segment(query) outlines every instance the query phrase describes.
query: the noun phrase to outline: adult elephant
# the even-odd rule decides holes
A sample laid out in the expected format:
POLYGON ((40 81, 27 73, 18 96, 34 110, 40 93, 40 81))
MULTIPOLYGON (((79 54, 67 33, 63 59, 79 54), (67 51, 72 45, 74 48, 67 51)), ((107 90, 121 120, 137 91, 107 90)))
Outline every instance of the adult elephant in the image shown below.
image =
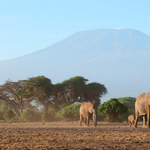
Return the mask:
POLYGON ((93 102, 84 102, 80 107, 80 113, 79 111, 80 115, 80 119, 79 123, 81 127, 82 123, 82 120, 84 120, 86 126, 87 124, 89 127, 89 118, 92 117, 93 117, 93 123, 96 128, 97 124, 97 106, 95 102, 91 103, 93 102))
POLYGON ((150 92, 146 93, 143 93, 137 97, 135 104, 135 115, 136 115, 134 127, 137 127, 137 124, 139 116, 143 116, 143 127, 145 127, 149 128, 150 126, 150 92), (146 121, 146 115, 147 117, 147 124, 146 121))

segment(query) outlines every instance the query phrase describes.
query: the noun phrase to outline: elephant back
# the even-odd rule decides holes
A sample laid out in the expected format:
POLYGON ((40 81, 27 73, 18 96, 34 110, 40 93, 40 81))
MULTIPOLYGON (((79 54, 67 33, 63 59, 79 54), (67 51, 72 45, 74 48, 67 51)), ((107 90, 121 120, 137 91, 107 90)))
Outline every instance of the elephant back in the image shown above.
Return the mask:
POLYGON ((80 106, 81 110, 83 108, 87 108, 88 109, 93 108, 95 103, 89 102, 85 102, 80 106))
POLYGON ((89 102, 84 102, 80 107, 80 113, 88 112, 91 113, 93 112, 93 110, 95 103, 89 102))

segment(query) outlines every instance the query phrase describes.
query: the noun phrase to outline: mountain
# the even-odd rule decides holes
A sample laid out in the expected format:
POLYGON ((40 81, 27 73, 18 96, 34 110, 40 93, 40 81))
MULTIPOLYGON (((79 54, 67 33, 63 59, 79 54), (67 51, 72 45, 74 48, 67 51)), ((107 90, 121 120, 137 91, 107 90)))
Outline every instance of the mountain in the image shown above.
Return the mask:
POLYGON ((51 79, 53 84, 60 82, 75 76, 82 76, 85 78, 89 79, 89 82, 98 82, 105 85, 108 90, 108 94, 102 97, 102 102, 107 100, 111 98, 126 97, 136 97, 143 92, 148 92, 150 85, 150 72, 149 68, 150 60, 150 37, 141 32, 137 30, 129 29, 99 29, 97 30, 81 31, 73 34, 59 42, 50 46, 46 48, 24 56, 9 60, 4 61, 0 61, 0 67, 1 73, 0 80, 0 84, 3 84, 9 77, 12 81, 16 81, 22 79, 26 79, 34 76, 43 75, 51 79))

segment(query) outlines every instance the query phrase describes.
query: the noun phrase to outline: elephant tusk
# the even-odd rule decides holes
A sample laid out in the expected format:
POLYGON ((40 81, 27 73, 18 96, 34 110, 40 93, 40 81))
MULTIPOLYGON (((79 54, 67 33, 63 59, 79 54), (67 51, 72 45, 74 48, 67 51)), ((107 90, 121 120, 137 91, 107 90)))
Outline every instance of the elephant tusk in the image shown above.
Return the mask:
POLYGON ((96 114, 93 113, 93 116, 96 117, 96 114))

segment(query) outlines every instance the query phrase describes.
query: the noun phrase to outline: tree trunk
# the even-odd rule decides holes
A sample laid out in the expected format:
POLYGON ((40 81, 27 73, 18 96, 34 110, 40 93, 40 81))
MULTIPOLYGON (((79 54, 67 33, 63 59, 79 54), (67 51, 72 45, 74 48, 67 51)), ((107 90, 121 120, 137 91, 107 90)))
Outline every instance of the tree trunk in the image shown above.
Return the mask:
POLYGON ((23 111, 23 104, 21 102, 20 111, 20 115, 23 111))
POLYGON ((116 122, 118 119, 118 115, 107 114, 106 117, 107 115, 107 119, 105 119, 109 122, 116 122))
POLYGON ((48 121, 49 117, 48 116, 48 109, 49 105, 44 105, 45 112, 44 113, 46 117, 46 121, 48 121))

